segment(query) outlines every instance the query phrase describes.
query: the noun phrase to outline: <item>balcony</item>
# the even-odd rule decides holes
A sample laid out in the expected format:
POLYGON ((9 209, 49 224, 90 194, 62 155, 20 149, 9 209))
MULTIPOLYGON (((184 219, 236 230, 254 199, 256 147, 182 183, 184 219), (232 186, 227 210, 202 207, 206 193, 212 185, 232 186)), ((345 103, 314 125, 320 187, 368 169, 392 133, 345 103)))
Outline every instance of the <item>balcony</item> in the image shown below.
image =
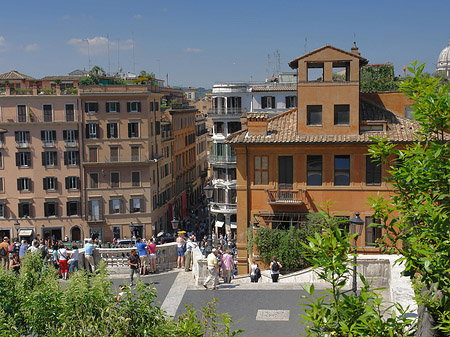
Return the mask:
POLYGON ((211 212, 216 213, 230 213, 235 214, 237 211, 237 204, 218 203, 212 202, 211 205, 211 212))
POLYGON ((134 163, 132 164, 147 163, 153 162, 153 159, 151 162, 147 157, 136 155, 122 156, 118 156, 114 155, 102 158, 95 158, 91 161, 83 162, 83 164, 88 165, 109 164, 118 164, 122 163, 127 164, 134 163))
POLYGON ((44 140, 43 143, 43 147, 48 148, 54 148, 55 146, 55 141, 53 140, 44 140))
POLYGON ((87 218, 87 222, 103 222, 104 220, 104 215, 102 214, 94 214, 92 215, 88 215, 87 218))
POLYGON ((279 188, 281 189, 267 190, 266 189, 268 204, 286 204, 297 205, 304 204, 305 196, 305 190, 301 190, 289 189, 279 188))
POLYGON ((236 108, 232 108, 228 107, 230 108, 213 108, 208 111, 208 115, 240 115, 245 112, 247 112, 247 108, 238 107, 236 108))
POLYGON ((27 148, 29 147, 29 143, 26 141, 20 141, 16 143, 16 147, 18 148, 25 149, 23 148, 27 148))
POLYGON ((65 146, 69 148, 78 147, 78 142, 76 141, 66 141, 65 146))
POLYGON ((219 165, 236 164, 236 156, 228 155, 230 156, 228 156, 208 155, 207 159, 210 164, 215 165, 219 165))

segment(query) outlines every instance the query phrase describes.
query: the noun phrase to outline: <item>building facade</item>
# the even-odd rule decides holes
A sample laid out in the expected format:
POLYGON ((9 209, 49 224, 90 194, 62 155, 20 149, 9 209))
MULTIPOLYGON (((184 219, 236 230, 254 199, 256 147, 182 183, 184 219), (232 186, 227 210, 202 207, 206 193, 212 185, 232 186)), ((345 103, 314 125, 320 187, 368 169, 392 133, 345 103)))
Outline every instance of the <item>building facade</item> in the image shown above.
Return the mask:
POLYGON ((355 47, 349 52, 330 46, 326 46, 289 62, 292 68, 298 71, 298 92, 297 107, 271 118, 264 112, 247 113, 247 128, 228 137, 226 143, 235 149, 237 158, 237 197, 239 201, 237 208, 238 260, 240 273, 248 272, 246 231, 249 226, 266 226, 272 228, 286 229, 306 221, 306 214, 320 210, 317 205, 322 205, 329 201, 333 203, 332 210, 340 216, 351 218, 359 211, 366 224, 358 243, 362 253, 379 253, 374 241, 382 235, 380 228, 371 227, 373 212, 367 202, 370 195, 390 193, 387 171, 388 167, 368 157, 368 145, 372 143, 371 137, 383 137, 400 145, 413 141, 418 124, 404 117, 404 105, 407 101, 402 94, 397 93, 389 96, 362 96, 359 91, 359 68, 367 63, 355 47), (333 73, 344 70, 345 76, 337 80, 333 77, 333 73), (381 98, 393 111, 383 106, 381 98))

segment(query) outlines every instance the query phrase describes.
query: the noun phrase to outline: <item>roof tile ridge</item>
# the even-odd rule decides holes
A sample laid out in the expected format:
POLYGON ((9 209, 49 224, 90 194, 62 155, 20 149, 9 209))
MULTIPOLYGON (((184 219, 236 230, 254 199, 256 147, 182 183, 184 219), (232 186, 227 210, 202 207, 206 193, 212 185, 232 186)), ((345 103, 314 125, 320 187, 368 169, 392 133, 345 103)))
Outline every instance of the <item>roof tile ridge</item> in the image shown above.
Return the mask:
POLYGON ((296 107, 284 112, 280 114, 270 118, 266 121, 268 121, 268 123, 278 118, 281 118, 288 114, 295 112, 297 109, 296 107))

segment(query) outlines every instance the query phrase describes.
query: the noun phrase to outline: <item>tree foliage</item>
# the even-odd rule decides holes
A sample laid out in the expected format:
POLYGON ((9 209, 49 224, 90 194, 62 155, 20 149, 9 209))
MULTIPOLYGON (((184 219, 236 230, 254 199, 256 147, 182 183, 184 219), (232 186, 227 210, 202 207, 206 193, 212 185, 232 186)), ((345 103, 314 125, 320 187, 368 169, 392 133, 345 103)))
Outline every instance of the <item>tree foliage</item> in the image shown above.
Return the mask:
POLYGON ((361 68, 360 73, 360 88, 361 92, 381 92, 394 91, 398 90, 399 86, 399 82, 397 82, 394 73, 394 69, 393 65, 389 64, 382 64, 378 65, 367 65, 361 68))
POLYGON ((373 289, 362 274, 358 274, 360 287, 357 294, 349 293, 343 290, 351 278, 353 263, 351 259, 355 254, 349 242, 355 237, 348 234, 342 228, 341 218, 333 216, 329 209, 321 212, 322 219, 320 223, 324 227, 325 233, 317 232, 312 236, 308 238, 309 244, 303 244, 307 252, 306 256, 309 263, 311 263, 319 279, 325 281, 328 285, 327 289, 316 292, 313 285, 306 285, 305 290, 308 295, 309 302, 300 304, 306 312, 301 316, 306 326, 306 336, 370 336, 374 337, 397 336, 413 336, 414 330, 414 322, 405 316, 406 312, 400 305, 386 306, 380 294, 381 289, 373 289))
POLYGON ((40 257, 36 254, 30 254, 23 259, 23 265, 18 276, 11 272, 0 267, 0 330, 2 336, 139 336, 237 336, 243 330, 231 330, 234 324, 229 314, 217 314, 215 307, 216 302, 207 303, 200 316, 192 307, 187 307, 187 311, 176 320, 167 316, 163 310, 155 304, 156 290, 152 285, 148 286, 141 282, 132 290, 128 287, 123 288, 123 297, 117 303, 117 294, 112 288, 112 284, 108 277, 105 265, 101 264, 98 275, 90 277, 84 272, 75 273, 68 282, 61 283, 55 276, 53 266, 47 265, 44 269, 40 257))
POLYGON ((438 323, 437 329, 445 336, 450 336, 450 147, 448 129, 450 122, 450 86, 442 84, 439 78, 423 76, 424 65, 415 63, 407 69, 414 75, 402 83, 400 89, 413 101, 414 119, 420 126, 416 142, 402 147, 389 143, 385 139, 378 140, 378 144, 370 147, 370 151, 373 157, 379 158, 390 165, 391 182, 394 194, 391 198, 372 197, 370 201, 375 211, 375 216, 383 221, 386 231, 384 239, 384 250, 402 254, 405 268, 404 274, 412 277, 419 276, 428 291, 419 296, 419 304, 423 303, 438 323))

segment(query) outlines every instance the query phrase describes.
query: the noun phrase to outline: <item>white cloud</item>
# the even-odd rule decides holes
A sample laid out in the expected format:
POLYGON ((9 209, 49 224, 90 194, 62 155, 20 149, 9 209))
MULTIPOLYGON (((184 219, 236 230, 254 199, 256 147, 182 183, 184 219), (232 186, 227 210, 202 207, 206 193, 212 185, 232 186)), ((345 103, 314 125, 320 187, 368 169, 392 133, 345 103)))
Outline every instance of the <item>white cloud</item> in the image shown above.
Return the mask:
POLYGON ((185 49, 186 52, 191 53, 197 53, 202 51, 201 49, 197 48, 189 48, 189 47, 185 49))
POLYGON ((0 36, 0 51, 2 51, 6 50, 6 45, 5 38, 2 36, 0 36))
POLYGON ((30 52, 38 50, 39 48, 37 43, 33 43, 33 44, 26 45, 24 48, 25 51, 30 52))
POLYGON ((109 47, 117 49, 119 44, 121 50, 129 50, 133 48, 133 40, 130 39, 116 42, 110 40, 106 37, 95 37, 86 39, 74 38, 69 40, 67 44, 74 46, 76 50, 80 53, 87 56, 89 52, 92 55, 97 55, 107 53, 108 47, 108 41, 109 43, 109 47))
POLYGON ((139 14, 136 15, 132 18, 137 21, 141 20, 142 18, 143 20, 143 15, 139 14))

